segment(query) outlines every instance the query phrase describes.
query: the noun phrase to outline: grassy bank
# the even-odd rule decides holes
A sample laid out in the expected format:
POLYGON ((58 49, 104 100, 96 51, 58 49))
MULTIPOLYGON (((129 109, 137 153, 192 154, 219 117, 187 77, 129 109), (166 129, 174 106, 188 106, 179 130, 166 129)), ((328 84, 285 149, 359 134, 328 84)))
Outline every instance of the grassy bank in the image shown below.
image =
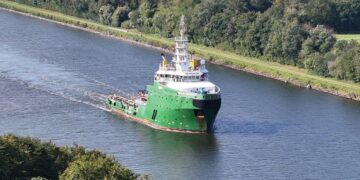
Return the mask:
POLYGON ((339 40, 348 40, 346 41, 354 40, 360 42, 360 34, 337 34, 335 35, 338 41, 339 40))
MULTIPOLYGON (((318 90, 345 97, 357 100, 360 100, 360 85, 352 82, 338 80, 330 78, 326 78, 314 75, 302 69, 291 66, 283 65, 273 62, 262 61, 258 59, 241 56, 234 53, 204 46, 192 44, 190 46, 190 50, 195 52, 197 56, 209 60, 213 63, 222 65, 271 78, 279 80, 304 87, 310 84, 312 88, 318 90)), ((0 0, 0 7, 2 7, 44 18, 65 24, 75 26, 89 31, 102 33, 102 34, 124 39, 143 44, 149 45, 153 47, 157 47, 168 50, 172 48, 174 44, 173 40, 160 37, 160 36, 141 33, 135 30, 126 30, 103 25, 90 21, 66 15, 60 13, 32 7, 8 1, 0 0)))

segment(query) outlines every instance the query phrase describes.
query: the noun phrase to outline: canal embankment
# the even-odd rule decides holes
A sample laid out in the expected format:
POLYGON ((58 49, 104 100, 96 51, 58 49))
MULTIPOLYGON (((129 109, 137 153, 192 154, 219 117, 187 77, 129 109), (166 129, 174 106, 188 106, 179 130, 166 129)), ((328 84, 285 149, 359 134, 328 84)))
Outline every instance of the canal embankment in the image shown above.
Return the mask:
MULTIPOLYGON (((360 85, 354 82, 339 80, 332 78, 327 78, 318 76, 299 68, 292 66, 284 65, 274 62, 270 62, 254 58, 242 56, 231 52, 209 47, 193 44, 190 45, 190 50, 195 53, 196 57, 206 59, 212 63, 251 73, 277 80, 290 84, 320 91, 355 100, 360 101, 360 85)), ((130 42, 172 53, 173 40, 164 38, 157 35, 149 34, 145 34, 133 29, 124 29, 107 26, 84 19, 79 18, 48 10, 32 7, 14 2, 8 1, 0 0, 0 7, 4 9, 25 15, 45 20, 83 30, 118 39, 125 40, 130 42)))

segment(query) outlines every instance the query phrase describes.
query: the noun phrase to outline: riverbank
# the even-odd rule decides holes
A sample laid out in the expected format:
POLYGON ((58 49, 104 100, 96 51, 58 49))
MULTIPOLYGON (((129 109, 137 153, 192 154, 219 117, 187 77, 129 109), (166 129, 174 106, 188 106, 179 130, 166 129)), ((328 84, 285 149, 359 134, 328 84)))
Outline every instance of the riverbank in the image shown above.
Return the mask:
MULTIPOLYGON (((199 45, 191 44, 190 46, 190 50, 195 52, 197 57, 201 57, 208 60, 212 63, 255 74, 293 84, 297 86, 306 87, 325 92, 344 97, 355 100, 360 101, 360 85, 352 82, 338 80, 330 78, 326 78, 314 75, 296 67, 278 64, 274 62, 262 61, 258 59, 243 56, 230 52, 199 45)), ((20 4, 13 2, 0 0, 0 6, 8 10, 25 15, 34 17, 60 24, 107 36, 114 38, 120 39, 150 47, 170 52, 173 46, 173 40, 160 37, 160 36, 141 33, 135 30, 128 30, 102 25, 91 21, 70 16, 55 12, 20 4)))

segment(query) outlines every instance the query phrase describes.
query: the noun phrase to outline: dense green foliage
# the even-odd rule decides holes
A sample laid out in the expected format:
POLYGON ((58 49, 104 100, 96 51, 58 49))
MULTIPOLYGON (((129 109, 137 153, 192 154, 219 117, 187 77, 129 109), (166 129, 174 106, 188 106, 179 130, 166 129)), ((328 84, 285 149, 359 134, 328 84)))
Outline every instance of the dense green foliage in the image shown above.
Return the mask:
MULTIPOLYGON (((343 54, 337 53, 335 48, 336 40, 332 32, 348 33, 353 32, 360 32, 360 0, 180 0, 58 0, 14 0, 21 3, 58 11, 71 15, 87 19, 107 25, 126 28, 134 28, 145 33, 155 33, 165 37, 172 37, 176 35, 179 18, 183 13, 187 20, 189 38, 194 43, 234 52, 240 54, 305 68, 314 73, 323 76, 329 76, 359 82, 359 72, 348 67, 358 69, 358 65, 343 54), (343 73, 335 73, 334 71, 343 73)), ((352 45, 356 50, 357 45, 352 45)))
POLYGON ((337 55, 332 57, 334 60, 329 62, 329 73, 333 76, 342 79, 351 79, 355 81, 356 82, 360 82, 360 45, 358 42, 354 41, 350 41, 350 42, 342 40, 343 41, 338 41, 336 45, 335 44, 334 53, 337 55))
POLYGON ((144 178, 123 167, 115 160, 97 151, 88 151, 83 148, 78 146, 72 147, 58 147, 49 142, 45 143, 35 139, 18 137, 11 135, 8 135, 0 137, 0 179, 133 179, 144 178))

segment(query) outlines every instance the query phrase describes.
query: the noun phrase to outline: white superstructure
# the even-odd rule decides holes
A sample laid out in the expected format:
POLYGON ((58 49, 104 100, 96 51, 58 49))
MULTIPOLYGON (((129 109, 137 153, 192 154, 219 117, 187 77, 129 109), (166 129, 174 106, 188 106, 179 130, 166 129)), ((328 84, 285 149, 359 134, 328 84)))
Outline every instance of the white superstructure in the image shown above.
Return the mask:
POLYGON ((175 38, 175 43, 176 41, 174 56, 171 62, 169 64, 163 54, 163 59, 159 66, 159 70, 155 74, 154 80, 161 84, 168 87, 179 91, 191 93, 216 94, 220 92, 219 88, 208 80, 208 72, 205 66, 205 60, 200 60, 200 61, 193 59, 191 54, 188 53, 188 39, 185 33, 186 29, 184 19, 182 15, 180 25, 180 36, 175 38))

